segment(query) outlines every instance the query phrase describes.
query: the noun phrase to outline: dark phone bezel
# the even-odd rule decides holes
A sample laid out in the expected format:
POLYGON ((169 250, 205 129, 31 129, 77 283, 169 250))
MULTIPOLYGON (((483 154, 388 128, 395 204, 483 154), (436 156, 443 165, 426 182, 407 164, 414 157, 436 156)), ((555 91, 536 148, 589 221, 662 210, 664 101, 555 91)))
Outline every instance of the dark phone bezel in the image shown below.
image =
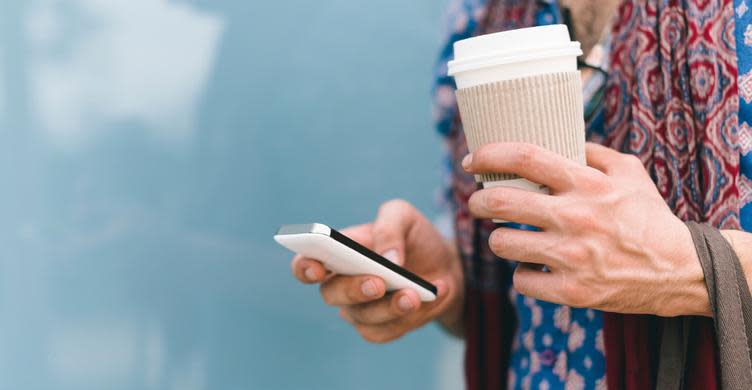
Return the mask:
POLYGON ((321 224, 300 224, 298 225, 284 225, 277 231, 277 235, 310 234, 317 234, 326 235, 341 244, 355 251, 386 268, 391 270, 407 279, 431 292, 435 296, 437 296, 438 289, 432 284, 413 273, 365 247, 329 226, 321 224), (325 233, 324 228, 328 229, 328 234, 325 233))
POLYGON ((352 249, 383 266, 395 272, 429 291, 435 296, 437 295, 437 288, 433 285, 415 274, 372 251, 334 229, 330 227, 330 237, 336 241, 352 249))

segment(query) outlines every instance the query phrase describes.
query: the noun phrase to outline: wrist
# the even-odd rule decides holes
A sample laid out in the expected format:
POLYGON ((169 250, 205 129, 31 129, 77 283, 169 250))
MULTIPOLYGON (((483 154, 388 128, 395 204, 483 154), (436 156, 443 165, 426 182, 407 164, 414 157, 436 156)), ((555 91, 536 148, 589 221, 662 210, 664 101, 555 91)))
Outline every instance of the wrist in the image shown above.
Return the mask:
POLYGON ((464 298, 465 294, 464 283, 464 276, 459 255, 454 242, 447 242, 451 257, 449 275, 449 288, 446 307, 439 315, 436 320, 443 328, 453 335, 458 337, 462 337, 464 330, 464 298))
POLYGON ((451 334, 457 337, 462 337, 464 333, 464 291, 452 292, 452 296, 448 297, 450 301, 449 301, 446 309, 440 314, 436 320, 442 328, 451 334))
POLYGON ((657 311, 658 315, 666 317, 685 316, 712 316, 711 308, 703 271, 694 244, 691 234, 687 226, 683 224, 673 264, 677 264, 673 273, 675 277, 671 282, 666 284, 668 299, 663 302, 662 309, 657 311))

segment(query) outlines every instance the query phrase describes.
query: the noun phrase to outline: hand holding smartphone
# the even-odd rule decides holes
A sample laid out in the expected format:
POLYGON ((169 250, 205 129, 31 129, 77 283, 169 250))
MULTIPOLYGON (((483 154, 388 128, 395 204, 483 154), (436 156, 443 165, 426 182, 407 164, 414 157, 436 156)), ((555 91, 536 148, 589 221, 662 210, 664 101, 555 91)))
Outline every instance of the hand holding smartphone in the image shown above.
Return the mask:
POLYGON ((294 252, 309 258, 317 259, 323 263, 326 268, 337 274, 344 275, 373 275, 382 278, 386 284, 387 291, 393 291, 408 288, 417 292, 423 302, 428 302, 436 299, 437 290, 435 286, 409 271, 352 240, 341 233, 323 224, 315 223, 300 225, 285 225, 280 228, 274 238, 278 243, 294 252))

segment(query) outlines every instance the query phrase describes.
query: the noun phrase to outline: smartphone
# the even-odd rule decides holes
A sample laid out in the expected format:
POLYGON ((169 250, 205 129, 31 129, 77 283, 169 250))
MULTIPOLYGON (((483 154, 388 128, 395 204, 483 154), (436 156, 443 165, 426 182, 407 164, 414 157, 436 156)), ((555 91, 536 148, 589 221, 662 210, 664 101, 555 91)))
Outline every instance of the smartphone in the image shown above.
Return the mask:
POLYGON ((385 282, 387 291, 392 291, 408 288, 417 292, 422 301, 432 301, 436 299, 437 289, 434 285, 405 269, 352 240, 336 230, 319 223, 308 224, 286 225, 280 227, 274 238, 279 244, 296 253, 320 261, 328 270, 341 275, 373 275, 382 278, 385 282))

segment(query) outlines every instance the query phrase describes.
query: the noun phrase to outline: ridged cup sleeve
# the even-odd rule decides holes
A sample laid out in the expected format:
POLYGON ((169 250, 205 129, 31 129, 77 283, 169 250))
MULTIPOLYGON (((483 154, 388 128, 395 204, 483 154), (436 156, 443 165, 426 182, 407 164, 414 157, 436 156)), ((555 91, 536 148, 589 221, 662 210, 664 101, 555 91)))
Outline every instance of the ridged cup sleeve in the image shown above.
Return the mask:
MULTIPOLYGON (((579 71, 573 71, 534 76, 485 84, 456 91, 457 100, 468 146, 471 153, 484 144, 499 142, 524 142, 538 145, 580 163, 585 165, 585 128, 581 78, 579 71)), ((476 176, 476 181, 489 182, 515 179, 519 176, 508 174, 485 174, 476 176)))

